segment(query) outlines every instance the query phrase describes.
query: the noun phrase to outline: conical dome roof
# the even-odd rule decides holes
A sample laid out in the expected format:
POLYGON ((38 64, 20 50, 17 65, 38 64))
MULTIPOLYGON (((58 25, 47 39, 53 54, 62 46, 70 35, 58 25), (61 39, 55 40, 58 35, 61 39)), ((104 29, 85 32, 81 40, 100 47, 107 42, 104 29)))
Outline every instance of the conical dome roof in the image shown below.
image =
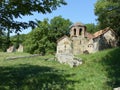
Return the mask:
POLYGON ((79 22, 77 22, 72 25, 77 26, 83 26, 85 25, 79 22))
POLYGON ((70 26, 70 28, 78 26, 78 27, 81 26, 85 27, 85 25, 79 22, 77 22, 73 24, 70 26))

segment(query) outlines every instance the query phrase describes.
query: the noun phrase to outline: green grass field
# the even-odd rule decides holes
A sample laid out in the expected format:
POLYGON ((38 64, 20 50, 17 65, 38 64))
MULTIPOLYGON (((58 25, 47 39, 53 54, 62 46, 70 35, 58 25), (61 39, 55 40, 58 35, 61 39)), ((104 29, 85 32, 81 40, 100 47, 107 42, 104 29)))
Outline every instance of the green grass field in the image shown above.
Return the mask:
POLYGON ((76 56, 82 58, 84 63, 83 64, 79 66, 74 68, 70 68, 69 65, 60 64, 52 59, 50 60, 46 60, 49 58, 54 58, 54 56, 49 55, 44 56, 40 56, 29 58, 25 58, 12 60, 8 60, 6 59, 7 57, 18 56, 23 56, 28 55, 30 54, 22 53, 0 53, 0 90, 113 90, 114 87, 116 87, 120 86, 120 48, 114 48, 116 49, 111 49, 103 51, 93 54, 86 55, 82 55, 76 56))

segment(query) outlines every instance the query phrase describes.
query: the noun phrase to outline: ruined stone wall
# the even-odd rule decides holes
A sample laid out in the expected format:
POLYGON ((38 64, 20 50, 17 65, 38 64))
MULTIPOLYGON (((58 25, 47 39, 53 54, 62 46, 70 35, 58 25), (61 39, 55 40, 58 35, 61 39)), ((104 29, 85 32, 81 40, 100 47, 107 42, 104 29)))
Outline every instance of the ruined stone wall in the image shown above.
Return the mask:
POLYGON ((109 30, 109 31, 104 34, 103 34, 100 36, 96 38, 90 40, 89 43, 90 44, 92 45, 93 43, 93 48, 92 50, 92 46, 88 47, 87 51, 88 50, 91 54, 92 53, 102 50, 113 47, 116 47, 117 45, 117 39, 115 35, 116 34, 111 33, 113 32, 109 30), (92 40, 93 40, 93 41, 92 42, 92 40))
POLYGON ((100 37, 96 38, 91 40, 93 40, 93 46, 94 44, 93 51, 92 53, 99 51, 99 43, 100 37))
POLYGON ((117 38, 114 33, 115 32, 113 32, 110 30, 103 35, 106 40, 106 43, 110 44, 109 45, 109 47, 116 47, 117 45, 117 38))
POLYGON ((11 52, 9 53, 14 52, 23 52, 23 47, 24 49, 23 45, 19 44, 19 46, 17 50, 14 45, 9 47, 7 50, 7 52, 11 52))

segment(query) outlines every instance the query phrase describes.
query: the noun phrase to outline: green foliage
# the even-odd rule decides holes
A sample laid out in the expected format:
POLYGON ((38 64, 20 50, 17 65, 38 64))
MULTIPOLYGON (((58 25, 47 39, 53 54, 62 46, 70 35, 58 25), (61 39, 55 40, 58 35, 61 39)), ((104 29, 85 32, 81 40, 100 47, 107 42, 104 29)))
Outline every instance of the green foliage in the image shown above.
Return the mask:
MULTIPOLYGON (((80 72, 83 73, 83 74, 79 76, 83 77, 81 76, 84 75, 84 77, 88 77, 84 79, 86 80, 85 82, 85 84, 83 80, 82 82, 81 80, 81 83, 84 83, 83 86, 84 84, 85 86, 87 81, 92 84, 94 85, 91 85, 91 89, 89 90, 113 90, 113 88, 118 87, 120 86, 120 71, 119 67, 120 63, 120 58, 119 56, 120 48, 113 48, 115 49, 110 49, 102 51, 92 54, 87 55, 83 55, 77 56, 83 59, 84 60, 84 64, 87 64, 83 66, 85 67, 81 67, 81 68, 80 72), (85 72, 86 70, 87 72, 87 73, 85 72), (99 88, 99 89, 96 88, 100 87, 99 88), (84 68, 86 69, 83 69, 84 68)), ((88 89, 84 89, 82 90, 86 90, 88 89)), ((84 86, 83 88, 85 88, 84 86)))
POLYGON ((27 35, 25 34, 20 34, 18 33, 17 35, 13 36, 10 37, 10 40, 13 45, 17 48, 19 47, 19 44, 23 44, 23 43, 25 40, 27 35))
POLYGON ((112 29, 115 30, 115 33, 116 31, 119 36, 120 34, 120 21, 119 23, 120 17, 120 1, 118 0, 97 0, 97 3, 95 5, 95 13, 98 17, 98 22, 99 20, 98 24, 99 23, 101 29, 108 27, 114 28, 112 29))
POLYGON ((57 63, 59 62, 54 61, 54 56, 47 55, 45 56, 41 56, 29 58, 25 58, 14 60, 6 60, 7 57, 18 56, 25 56, 30 54, 24 53, 1 53, 0 51, 0 89, 3 90, 11 90, 15 89, 19 90, 20 89, 25 90, 23 89, 34 90, 46 90, 44 89, 53 90, 113 90, 113 88, 118 87, 120 86, 120 56, 120 48, 114 48, 116 49, 111 49, 103 51, 98 52, 93 54, 85 55, 80 55, 76 57, 80 58, 79 57, 83 59, 83 64, 77 67, 71 68, 67 65, 57 63))
POLYGON ((0 51, 5 51, 6 47, 6 33, 4 31, 0 30, 0 51))
POLYGON ((37 53, 41 54, 39 53, 46 54, 52 54, 54 53, 56 49, 56 45, 57 39, 64 35, 68 35, 68 29, 71 24, 70 20, 67 20, 63 18, 61 16, 55 17, 50 21, 50 25, 48 19, 46 19, 42 20, 44 21, 38 22, 38 27, 33 30, 28 34, 24 43, 25 49, 26 52, 33 53, 37 53))
POLYGON ((55 39, 57 39, 64 35, 69 35, 69 27, 72 23, 69 19, 65 19, 61 17, 63 16, 56 16, 58 17, 53 17, 55 18, 51 19, 50 23, 51 25, 51 29, 53 30, 51 30, 53 34, 53 36, 51 36, 55 39))
POLYGON ((28 16, 33 15, 34 12, 43 13, 41 14, 51 13, 53 9, 54 10, 55 10, 62 5, 66 5, 66 2, 63 0, 38 0, 32 1, 34 0, 17 0, 19 1, 13 0, 2 0, 0 4, 0 13, 1 11, 0 18, 0 29, 4 30, 9 29, 13 31, 13 30, 20 31, 22 30, 20 29, 24 29, 29 27, 30 25, 33 29, 36 24, 34 21, 25 22, 17 21, 15 20, 18 18, 22 18, 22 16, 28 16))
POLYGON ((90 33, 94 33, 99 30, 97 25, 96 25, 93 23, 89 24, 85 24, 86 28, 87 26, 87 31, 90 33))
POLYGON ((101 61, 103 65, 105 70, 107 71, 107 75, 109 79, 108 78, 107 84, 113 88, 115 87, 119 87, 120 85, 120 55, 119 51, 120 53, 120 48, 114 48, 116 49, 111 49, 111 51, 104 57, 102 61, 101 61))
MULTIPOLYGON (((10 39, 10 32, 14 32, 13 31, 17 32, 23 30, 21 29, 25 29, 29 27, 32 27, 32 29, 36 27, 37 25, 36 21, 31 21, 25 22, 27 21, 21 22, 23 21, 17 21, 18 18, 22 18, 24 16, 28 16, 33 15, 34 12, 42 13, 43 14, 50 13, 54 10, 55 10, 62 5, 66 5, 67 3, 63 0, 34 0, 36 1, 30 0, 16 0, 18 1, 14 0, 1 0, 0 3, 0 30, 7 30, 7 37, 6 41, 7 40, 5 45, 7 45, 4 47, 8 48, 10 45, 11 44, 10 39)), ((18 46, 18 44, 15 45, 18 46)))
POLYGON ((27 52, 34 53, 40 53, 45 54, 45 51, 47 50, 45 50, 47 46, 47 43, 49 43, 48 38, 48 34, 49 26, 48 19, 44 19, 44 21, 43 22, 39 22, 39 26, 33 30, 27 35, 26 40, 24 44, 25 45, 25 49, 27 52))

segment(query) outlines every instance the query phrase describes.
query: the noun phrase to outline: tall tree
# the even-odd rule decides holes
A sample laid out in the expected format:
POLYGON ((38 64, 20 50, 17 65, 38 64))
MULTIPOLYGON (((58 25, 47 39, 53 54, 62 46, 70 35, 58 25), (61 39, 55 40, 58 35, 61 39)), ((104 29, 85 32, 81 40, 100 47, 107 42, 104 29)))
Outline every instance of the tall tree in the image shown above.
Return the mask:
POLYGON ((36 24, 36 22, 32 21, 24 22, 20 21, 16 21, 17 18, 22 18, 24 16, 28 16, 33 15, 34 12, 43 13, 41 14, 51 13, 53 9, 54 10, 55 10, 62 5, 66 5, 66 2, 63 0, 0 0, 0 30, 7 30, 8 34, 7 32, 7 46, 11 45, 10 44, 10 32, 14 31, 17 32, 23 30, 21 29, 25 29, 29 27, 35 28, 36 24))
POLYGON ((65 19, 61 17, 63 16, 57 16, 53 18, 53 20, 52 18, 50 22, 51 26, 51 33, 52 31, 51 35, 52 33, 51 37, 53 37, 52 41, 57 42, 55 41, 64 35, 69 35, 69 27, 72 23, 69 19, 65 19))
POLYGON ((38 27, 32 30, 28 35, 24 43, 24 45, 26 49, 27 52, 32 53, 43 53, 41 54, 50 53, 54 53, 56 49, 56 43, 57 39, 64 35, 68 35, 69 25, 70 27, 71 23, 70 20, 62 18, 61 16, 56 16, 58 17, 54 17, 50 22, 50 24, 48 20, 49 19, 44 19, 43 21, 39 22, 38 23, 38 27))
POLYGON ((25 39, 26 35, 27 34, 22 34, 16 33, 16 35, 10 37, 11 44, 15 46, 16 49, 18 49, 19 45, 23 43, 25 39))
POLYGON ((5 43, 6 39, 6 33, 4 31, 0 30, 0 51, 5 51, 6 47, 6 41, 5 43))
POLYGON ((55 53, 56 49, 56 44, 58 39, 65 35, 69 35, 69 26, 71 26, 72 22, 68 19, 66 19, 61 16, 58 16, 54 17, 54 18, 50 20, 50 26, 49 35, 48 40, 49 38, 50 43, 53 43, 49 45, 52 45, 50 46, 50 50, 54 50, 55 53))
POLYGON ((85 24, 86 28, 87 26, 87 31, 91 33, 94 33, 99 30, 98 27, 98 25, 93 24, 95 23, 91 23, 89 24, 85 24))
POLYGON ((22 16, 26 16, 33 15, 33 12, 36 12, 44 14, 49 13, 53 12, 51 11, 57 9, 57 7, 61 7, 59 6, 64 5, 67 3, 63 0, 1 0, 0 3, 0 27, 1 31, 3 29, 16 29, 14 30, 19 31, 23 28, 26 28, 30 26, 34 27, 35 23, 32 21, 27 22, 23 22, 15 21, 16 19, 14 18, 22 18, 22 16))
POLYGON ((113 31, 114 29, 116 33, 117 31, 117 33, 120 37, 120 20, 119 22, 120 18, 120 0, 97 0, 96 4, 95 5, 95 13, 98 17, 98 21, 100 26, 100 28, 104 28, 109 26, 109 27, 113 28, 113 31))
POLYGON ((28 34, 24 43, 25 49, 27 52, 32 53, 40 53, 45 54, 46 52, 46 48, 47 50, 49 43, 50 45, 48 38, 49 32, 48 31, 50 27, 49 26, 48 19, 44 19, 44 20, 38 23, 38 27, 34 29, 28 34))

